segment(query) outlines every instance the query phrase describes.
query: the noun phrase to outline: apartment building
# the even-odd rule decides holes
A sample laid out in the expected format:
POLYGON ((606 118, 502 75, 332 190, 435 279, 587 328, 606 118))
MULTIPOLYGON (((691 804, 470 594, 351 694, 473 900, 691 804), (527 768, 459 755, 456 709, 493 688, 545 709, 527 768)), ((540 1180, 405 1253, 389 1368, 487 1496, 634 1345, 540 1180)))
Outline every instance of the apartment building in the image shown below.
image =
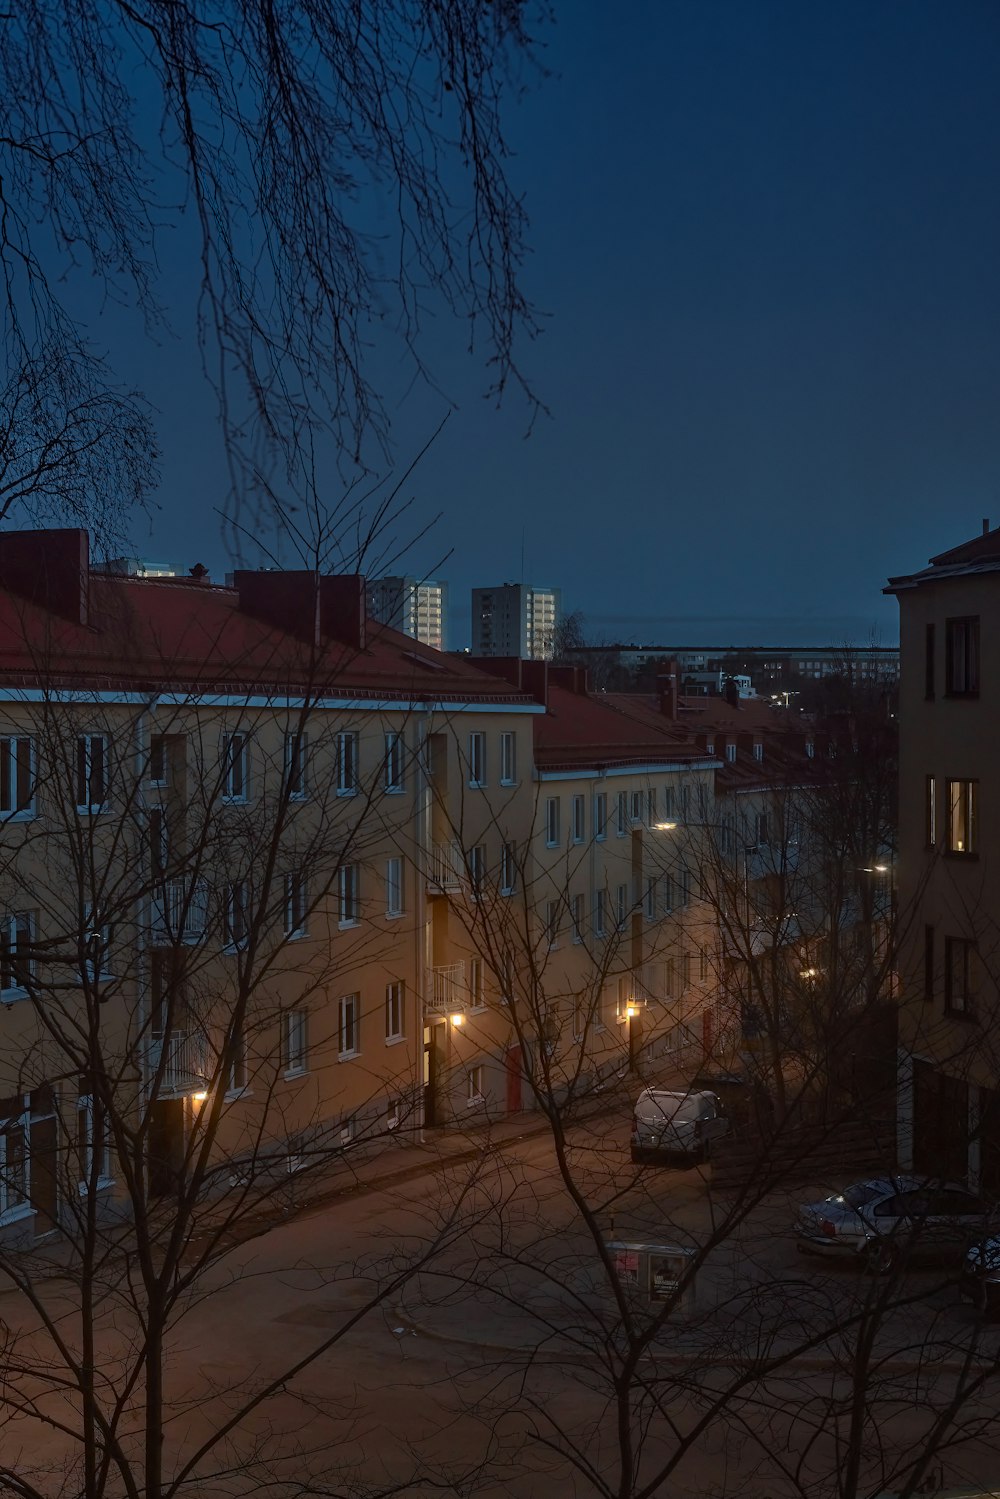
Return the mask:
POLYGON ((371 617, 436 650, 442 651, 447 648, 448 586, 446 582, 409 576, 388 576, 368 582, 368 606, 371 617))
POLYGON ((1000 1188, 1000 1012, 997 1001, 1000 883, 995 856, 1000 843, 1000 801, 996 746, 1000 714, 997 692, 1000 642, 1000 530, 985 533, 936 556, 920 571, 891 578, 886 590, 899 600, 901 651, 898 898, 901 936, 899 1150, 901 1165, 968 1181, 995 1192, 1000 1188))
POLYGON ((549 660, 554 652, 556 626, 561 612, 561 594, 559 590, 524 584, 507 583, 489 588, 472 589, 472 656, 477 657, 549 660))

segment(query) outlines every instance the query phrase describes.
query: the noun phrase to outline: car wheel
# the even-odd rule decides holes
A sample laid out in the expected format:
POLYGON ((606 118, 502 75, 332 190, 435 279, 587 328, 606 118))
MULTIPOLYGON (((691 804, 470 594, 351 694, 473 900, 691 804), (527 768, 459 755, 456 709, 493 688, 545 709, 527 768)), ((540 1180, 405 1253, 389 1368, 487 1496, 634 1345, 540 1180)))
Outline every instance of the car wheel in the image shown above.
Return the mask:
POLYGON ((898 1263, 898 1251, 896 1246, 890 1241, 879 1237, 869 1241, 864 1252, 864 1261, 865 1267, 870 1273, 882 1276, 890 1274, 898 1263))

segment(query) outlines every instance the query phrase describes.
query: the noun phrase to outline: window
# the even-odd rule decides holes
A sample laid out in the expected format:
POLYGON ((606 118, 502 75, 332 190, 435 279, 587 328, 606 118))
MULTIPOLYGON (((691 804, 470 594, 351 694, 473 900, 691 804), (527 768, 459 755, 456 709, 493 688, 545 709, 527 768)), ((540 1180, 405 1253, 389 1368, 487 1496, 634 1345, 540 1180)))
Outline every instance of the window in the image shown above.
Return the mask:
POLYGON ((925 781, 926 791, 926 837, 927 847, 932 849, 936 847, 937 837, 936 779, 932 776, 927 776, 925 781))
POLYGON ((594 800, 594 836, 596 840, 601 841, 605 840, 607 835, 608 804, 607 794, 602 792, 595 795, 594 800))
POLYGON ((951 854, 974 855, 978 853, 977 822, 978 782, 974 780, 950 780, 946 782, 947 794, 947 811, 948 823, 947 852, 951 854))
POLYGON ((355 993, 340 998, 338 1002, 338 1054, 341 1059, 358 1055, 360 1048, 360 996, 355 993))
POLYGON ((685 952, 682 956, 681 963, 682 985, 684 992, 690 987, 692 980, 692 956, 690 952, 685 952))
POLYGON ((515 984, 515 968, 513 952, 506 950, 501 955, 500 962, 499 977, 502 1000, 507 1003, 513 1003, 515 984))
POLYGON ((546 905, 546 921, 545 925, 546 939, 549 948, 553 949, 558 946, 560 923, 559 901, 548 901, 546 905))
POLYGON ((572 897, 571 907, 572 941, 577 944, 582 943, 584 939, 584 894, 578 894, 572 897))
POLYGON ((29 1109, 25 1095, 15 1095, 8 1099, 0 1100, 0 1216, 12 1214, 29 1206, 29 1109))
POLYGON ((731 763, 735 763, 737 754, 737 747, 735 743, 731 741, 726 743, 725 750, 725 757, 727 762, 731 763))
POLYGON ((644 801, 643 792, 640 790, 636 791, 632 791, 630 795, 630 823, 633 828, 640 827, 644 820, 643 807, 644 801))
POLYGON ((585 837, 585 797, 578 794, 572 797, 572 837, 574 843, 579 844, 583 842, 585 837))
POLYGON ((401 793, 404 789, 404 742, 402 734, 398 732, 385 733, 384 788, 387 793, 401 793))
POLYGON ((766 812, 758 812, 754 814, 754 841, 757 846, 766 845, 768 841, 768 820, 766 812))
POLYGON ((476 845, 469 850, 468 865, 471 894, 473 898, 478 900, 482 896, 486 875, 486 851, 484 845, 476 845))
POLYGON ((617 798, 616 827, 616 836, 625 837, 628 830, 628 806, 627 793, 619 792, 617 798))
POLYGON ((107 741, 105 736, 100 734, 85 734, 77 736, 76 803, 78 810, 92 812, 101 810, 106 802, 108 786, 107 763, 107 741))
POLYGON ((403 876, 403 863, 401 858, 397 857, 387 859, 386 868, 386 916, 391 917, 400 917, 404 911, 403 876))
POLYGON ((31 816, 34 811, 34 741, 29 737, 1 737, 0 742, 0 814, 6 819, 31 816))
POLYGON ((152 806, 148 814, 148 824, 150 867, 151 876, 154 880, 162 878, 168 869, 170 857, 169 842, 169 827, 166 809, 159 806, 152 806))
POLYGON ((405 989, 403 981, 397 980, 387 984, 385 994, 385 1038, 387 1042, 402 1040, 404 1034, 404 1001, 405 989))
POLYGON ((168 780, 168 741, 167 736, 160 734, 154 734, 150 736, 147 775, 148 782, 152 785, 166 786, 168 780))
POLYGON ((655 788, 651 788, 647 791, 646 798, 647 815, 646 813, 647 826, 651 828, 655 826, 657 819, 657 794, 655 788))
POLYGON ((475 731, 469 734, 469 786, 477 789, 486 785, 485 740, 485 734, 480 731, 475 731))
POLYGON ((226 1093, 231 1095, 240 1093, 247 1089, 249 1081, 247 1065, 245 1036, 241 1028, 233 1032, 225 1041, 230 1051, 226 1081, 226 1093))
POLYGON ((680 789, 680 812, 681 820, 685 822, 689 821, 690 788, 688 784, 683 784, 680 789))
POLYGON ((677 904, 681 907, 686 907, 690 904, 691 884, 691 876, 688 867, 682 867, 679 874, 677 894, 677 904))
POLYGON ((764 755, 764 747, 762 742, 756 741, 753 744, 753 757, 755 761, 762 762, 764 755))
POLYGON ((646 884, 645 905, 645 913, 648 920, 654 920, 657 914, 656 907, 656 901, 657 881, 655 877, 649 877, 646 884))
POLYGON ((976 697, 979 692, 979 666, 980 624, 978 616, 946 619, 946 664, 945 681, 946 695, 950 697, 976 697))
POLYGON ((34 925, 33 913, 23 912, 9 915, 0 919, 0 992, 7 998, 25 993, 34 973, 34 960, 31 954, 34 925))
POLYGON ((358 733, 351 731, 343 731, 337 734, 337 764, 336 787, 338 796, 352 796, 358 792, 358 733))
POLYGON ((708 950, 702 945, 699 955, 699 979, 702 983, 707 980, 709 976, 709 959, 708 950))
POLYGON ((284 744, 284 762, 287 791, 290 800, 304 800, 307 795, 307 737, 303 732, 286 733, 284 744))
POLYGON ((476 1011, 485 1009, 484 969, 482 960, 478 957, 470 959, 469 976, 469 995, 470 1009, 476 1011))
POLYGON ((80 1077, 77 1105, 77 1140, 80 1177, 79 1184, 81 1192, 89 1191, 92 1187, 101 1188, 111 1185, 111 1176, 108 1121, 100 1101, 92 1092, 89 1078, 80 1077))
POLYGON ((353 925, 359 920, 360 912, 358 865, 343 865, 338 874, 338 919, 341 926, 353 925))
POLYGON ((968 1014, 973 1012, 976 993, 977 952, 975 943, 966 939, 945 937, 945 1008, 953 1013, 968 1014))
POLYGON ((302 871, 286 873, 284 881, 285 891, 285 936, 293 938, 306 935, 308 918, 308 899, 306 879, 302 871))
POLYGON ((500 895, 509 896, 515 892, 517 872, 516 861, 516 847, 514 843, 505 842, 502 847, 501 856, 500 895))
POLYGON ((483 1103, 483 1068, 480 1063, 468 1069, 467 1076, 467 1106, 474 1106, 483 1103))
POLYGON ((931 924, 924 924, 924 958, 923 997, 926 1002, 933 1002, 935 991, 935 927, 931 924))
POLYGON ((91 983, 101 978, 112 978, 111 965, 111 956, 113 935, 111 923, 102 919, 101 912, 88 903, 84 906, 84 929, 82 935, 87 976, 91 983))
POLYGON ((618 926, 623 926, 627 919, 629 911, 629 891, 627 883, 622 883, 617 886, 616 895, 616 917, 618 926))
POLYGON ((552 797, 546 799, 545 816, 545 823, 546 845, 550 847, 558 847, 560 843, 560 798, 552 797))
POLYGON ((602 890, 596 890, 594 898, 594 932, 596 937, 604 937, 606 933, 606 892, 602 890))
POLYGON ((934 623, 928 623, 925 628, 925 700, 933 700, 935 696, 935 627, 934 623))
POLYGON ((815 758, 815 742, 811 739, 806 741, 805 746, 805 753, 808 758, 815 758))
POLYGON ((502 732, 500 738, 501 762, 500 778, 501 784, 509 786, 516 784, 517 772, 516 743, 516 734, 512 732, 502 732))
POLYGON ((227 947, 234 949, 241 948, 246 942, 249 926, 249 894, 246 882, 238 881, 226 885, 225 904, 225 942, 227 947))
POLYGON ((663 818, 668 821, 673 818, 675 804, 673 787, 668 786, 663 789, 663 818))
POLYGON ((285 1011, 283 1033, 283 1054, 285 1076, 300 1074, 306 1071, 308 1059, 308 1013, 303 1010, 285 1011))

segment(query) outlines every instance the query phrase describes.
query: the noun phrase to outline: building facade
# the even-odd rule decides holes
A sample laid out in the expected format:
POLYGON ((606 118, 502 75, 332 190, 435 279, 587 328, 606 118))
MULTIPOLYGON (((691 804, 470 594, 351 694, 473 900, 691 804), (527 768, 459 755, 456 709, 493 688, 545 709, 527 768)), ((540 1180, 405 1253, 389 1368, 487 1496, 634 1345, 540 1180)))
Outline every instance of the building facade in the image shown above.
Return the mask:
POLYGON ((523 584, 508 583, 492 588, 472 589, 472 656, 477 657, 510 657, 533 660, 550 660, 554 652, 556 628, 561 610, 560 590, 523 584))
POLYGON ((447 648, 448 620, 448 586, 446 582, 409 576, 388 576, 368 583, 368 609, 372 618, 436 650, 442 651, 447 648))

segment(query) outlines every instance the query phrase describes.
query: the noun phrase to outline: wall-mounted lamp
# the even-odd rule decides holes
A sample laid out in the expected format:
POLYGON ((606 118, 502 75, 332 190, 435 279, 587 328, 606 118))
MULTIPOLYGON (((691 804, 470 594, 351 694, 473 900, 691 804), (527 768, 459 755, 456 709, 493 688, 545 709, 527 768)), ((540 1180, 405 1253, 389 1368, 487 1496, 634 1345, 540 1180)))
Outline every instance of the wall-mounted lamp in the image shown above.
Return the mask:
POLYGON ((461 1027, 464 1023, 464 1015, 461 1013, 455 1013, 450 1016, 450 1020, 453 1027, 461 1027))

